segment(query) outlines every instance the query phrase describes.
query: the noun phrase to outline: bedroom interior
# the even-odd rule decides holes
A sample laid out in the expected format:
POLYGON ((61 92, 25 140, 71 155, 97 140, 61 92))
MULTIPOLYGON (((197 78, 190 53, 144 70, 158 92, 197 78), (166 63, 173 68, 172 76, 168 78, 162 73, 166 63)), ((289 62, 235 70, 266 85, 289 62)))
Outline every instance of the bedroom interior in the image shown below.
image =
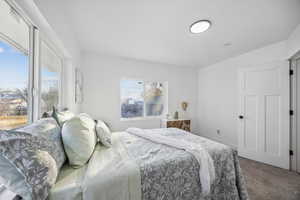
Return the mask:
POLYGON ((231 0, 221 1, 197 0, 186 1, 174 0, 158 1, 132 0, 128 1, 80 0, 0 0, 0 200, 182 200, 300 200, 300 192, 300 0, 231 0))

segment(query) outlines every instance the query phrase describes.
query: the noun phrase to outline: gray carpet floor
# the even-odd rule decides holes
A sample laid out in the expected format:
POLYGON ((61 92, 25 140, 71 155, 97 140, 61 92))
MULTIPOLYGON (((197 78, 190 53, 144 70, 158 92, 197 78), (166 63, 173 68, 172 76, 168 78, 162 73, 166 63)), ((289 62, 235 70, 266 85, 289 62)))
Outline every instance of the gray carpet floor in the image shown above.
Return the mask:
POLYGON ((251 200, 300 200, 300 175, 297 173, 268 165, 254 161, 242 158, 240 158, 240 163, 243 173, 245 177, 248 191, 251 200))

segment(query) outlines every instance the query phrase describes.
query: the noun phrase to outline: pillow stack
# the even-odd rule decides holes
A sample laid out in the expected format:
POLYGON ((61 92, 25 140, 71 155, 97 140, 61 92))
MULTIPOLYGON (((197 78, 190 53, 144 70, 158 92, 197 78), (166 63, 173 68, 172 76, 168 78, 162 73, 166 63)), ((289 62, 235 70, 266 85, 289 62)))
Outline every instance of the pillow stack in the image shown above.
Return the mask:
POLYGON ((68 111, 59 112, 53 109, 52 117, 55 119, 62 129, 61 134, 64 148, 70 165, 75 168, 78 168, 86 164, 90 158, 94 150, 95 146, 97 142, 97 136, 103 145, 110 147, 111 145, 111 132, 107 125, 103 121, 99 120, 95 121, 87 114, 83 113, 76 116, 72 113, 68 111))
POLYGON ((42 119, 32 124, 14 131, 0 131, 0 182, 12 192, 20 196, 25 200, 37 199, 42 200, 46 199, 52 186, 54 185, 60 169, 65 162, 67 157, 69 163, 72 167, 77 168, 84 166, 89 160, 93 153, 98 139, 105 147, 111 147, 112 143, 111 138, 112 134, 108 126, 103 121, 99 120, 95 121, 87 114, 82 113, 76 116, 69 111, 58 112, 54 109, 52 115, 53 118, 48 118, 42 119))
POLYGON ((10 191, 26 200, 36 199, 41 200, 46 199, 51 188, 55 182, 60 169, 65 162, 66 158, 64 148, 62 143, 61 130, 60 126, 64 123, 63 122, 75 115, 68 111, 66 112, 59 112, 56 119, 50 118, 41 119, 34 123, 14 131, 0 131, 0 182, 10 191))

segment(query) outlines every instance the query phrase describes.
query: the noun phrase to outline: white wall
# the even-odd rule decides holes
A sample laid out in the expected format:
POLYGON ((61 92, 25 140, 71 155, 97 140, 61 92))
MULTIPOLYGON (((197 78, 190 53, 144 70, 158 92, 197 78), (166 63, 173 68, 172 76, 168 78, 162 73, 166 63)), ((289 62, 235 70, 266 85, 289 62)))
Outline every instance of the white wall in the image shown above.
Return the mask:
POLYGON ((299 50, 300 52, 300 23, 297 27, 291 34, 287 41, 288 49, 288 56, 291 57, 297 53, 299 50))
POLYGON ((285 41, 283 41, 236 57, 226 60, 199 70, 198 75, 198 128, 200 134, 207 137, 224 143, 235 147, 238 145, 237 124, 238 109, 237 70, 241 67, 257 67, 262 64, 279 60, 286 60, 287 56, 287 45, 285 41), (217 129, 220 129, 220 135, 217 134, 217 129))
POLYGON ((84 100, 81 111, 89 113, 96 119, 102 119, 111 125, 113 130, 124 130, 128 127, 155 128, 160 127, 160 120, 156 119, 131 121, 120 121, 120 80, 123 78, 135 78, 145 80, 164 81, 168 81, 168 86, 169 112, 172 113, 176 110, 180 110, 180 104, 183 100, 189 102, 188 114, 192 120, 192 129, 197 130, 196 118, 197 96, 197 70, 192 68, 179 67, 162 64, 158 64, 121 58, 115 57, 109 57, 86 53, 83 57, 82 69, 84 77, 84 100))

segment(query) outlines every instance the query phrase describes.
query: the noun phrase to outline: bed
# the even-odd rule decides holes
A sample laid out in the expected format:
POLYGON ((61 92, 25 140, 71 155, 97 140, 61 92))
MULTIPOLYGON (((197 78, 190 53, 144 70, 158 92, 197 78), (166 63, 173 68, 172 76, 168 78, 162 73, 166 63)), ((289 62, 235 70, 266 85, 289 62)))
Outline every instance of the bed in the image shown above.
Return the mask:
POLYGON ((213 161, 215 177, 211 184, 209 194, 203 193, 202 184, 199 175, 200 165, 193 154, 186 151, 140 137, 134 135, 129 132, 116 132, 112 134, 112 147, 108 148, 98 144, 88 164, 80 169, 73 170, 66 166, 61 171, 57 182, 51 192, 49 199, 57 200, 61 199, 96 200, 204 200, 217 199, 244 200, 249 199, 244 179, 239 164, 237 151, 227 146, 202 137, 178 129, 171 128, 167 129, 155 129, 147 130, 146 134, 175 138, 179 142, 185 140, 199 144, 208 154, 213 161))

